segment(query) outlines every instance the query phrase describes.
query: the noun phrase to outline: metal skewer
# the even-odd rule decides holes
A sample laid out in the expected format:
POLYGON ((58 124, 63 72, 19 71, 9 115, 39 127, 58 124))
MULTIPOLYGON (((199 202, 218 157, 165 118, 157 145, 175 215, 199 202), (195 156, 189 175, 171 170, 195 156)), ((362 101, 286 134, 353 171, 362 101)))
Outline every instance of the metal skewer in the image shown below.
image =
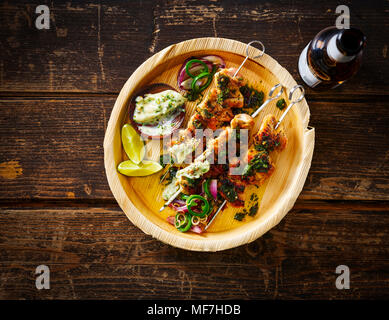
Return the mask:
POLYGON ((207 230, 208 228, 211 224, 218 214, 223 208, 226 205, 227 201, 228 200, 224 200, 223 202, 215 213, 211 219, 204 228, 204 230, 207 230))
MULTIPOLYGON (((280 118, 275 127, 276 130, 280 124, 293 105, 299 102, 304 98, 305 92, 304 87, 301 85, 295 85, 290 91, 289 95, 289 99, 291 102, 285 111, 280 118), (295 100, 292 101, 294 91, 299 88, 300 88, 301 92, 302 92, 300 96, 295 100)), ((210 225, 216 217, 217 215, 226 204, 228 200, 224 200, 220 207, 219 207, 217 211, 212 218, 205 227, 205 231, 210 225)), ((277 86, 273 87, 274 88, 277 86)))
POLYGON ((264 108, 267 104, 281 96, 284 90, 283 86, 279 83, 272 87, 269 93, 269 98, 251 115, 252 118, 255 118, 264 108), (276 96, 272 97, 272 96, 274 92, 278 87, 282 87, 281 88, 279 92, 276 96))
MULTIPOLYGON (((234 74, 233 77, 235 77, 249 58, 249 49, 252 44, 256 43, 261 45, 261 53, 257 55, 252 57, 252 59, 256 59, 261 57, 264 55, 265 51, 265 47, 262 42, 258 41, 259 40, 255 40, 250 42, 249 42, 246 47, 246 56, 245 58, 234 74)), ((282 95, 283 87, 280 92, 277 96, 272 99, 268 99, 256 112, 253 116, 254 117, 271 101, 277 98, 282 95)), ((165 173, 161 179, 161 183, 166 177, 168 172, 171 165, 172 164, 168 164, 167 168, 165 173)), ((282 84, 279 84, 274 87, 270 90, 269 96, 271 96, 276 88, 282 84)), ((162 210, 163 206, 160 210, 161 212, 162 210)))
POLYGON ((249 56, 249 48, 251 44, 256 43, 260 44, 262 48, 261 53, 256 56, 252 57, 252 59, 256 59, 261 57, 264 55, 265 51, 265 47, 262 42, 255 40, 247 44, 246 49, 246 56, 244 60, 238 68, 234 74, 233 77, 236 77, 240 70, 246 62, 248 60, 249 56))
POLYGON ((294 104, 298 103, 298 102, 302 101, 305 95, 305 90, 303 86, 301 85, 296 85, 290 90, 289 95, 289 99, 291 102, 288 106, 284 113, 281 116, 275 127, 276 130, 280 124, 287 114, 294 104), (296 100, 292 100, 294 91, 299 88, 301 90, 301 94, 296 100))
POLYGON ((162 212, 173 200, 174 202, 174 200, 181 192, 181 187, 179 190, 178 189, 174 195, 172 195, 172 196, 159 210, 159 212, 162 212))
MULTIPOLYGON (((251 45, 252 44, 256 43, 261 45, 262 49, 261 48, 261 53, 257 55, 252 57, 252 59, 257 59, 263 56, 265 52, 265 47, 262 42, 258 41, 259 40, 256 40, 249 42, 246 47, 246 56, 245 58, 234 74, 233 77, 237 77, 236 76, 249 58, 249 49, 251 45)), ((281 89, 277 96, 273 98, 271 98, 265 101, 266 102, 254 112, 255 116, 271 101, 282 95, 283 90, 282 86, 281 89)), ((159 212, 163 211, 181 192, 181 188, 159 209, 159 212)), ((276 88, 277 88, 282 85, 281 84, 277 84, 277 85, 273 87, 269 93, 270 98, 274 92, 276 88)), ((161 180, 163 181, 165 178, 170 166, 167 169, 167 170, 161 180)), ((218 211, 222 210, 219 207, 218 211)))
POLYGON ((160 183, 163 182, 167 175, 171 166, 170 162, 169 164, 167 164, 165 173, 163 175, 160 179, 160 183))

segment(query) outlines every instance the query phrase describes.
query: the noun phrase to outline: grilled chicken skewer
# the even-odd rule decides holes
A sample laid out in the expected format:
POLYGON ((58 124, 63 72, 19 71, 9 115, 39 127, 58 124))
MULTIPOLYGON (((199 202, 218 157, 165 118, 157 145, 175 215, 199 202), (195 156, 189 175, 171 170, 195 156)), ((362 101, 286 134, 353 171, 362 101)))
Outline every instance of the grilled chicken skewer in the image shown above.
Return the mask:
MULTIPOLYGON (((208 145, 207 149, 188 166, 186 168, 179 170, 176 174, 178 189, 160 209, 162 212, 181 192, 188 194, 194 191, 194 187, 193 182, 203 176, 210 168, 209 157, 215 157, 212 162, 217 163, 217 155, 219 155, 219 146, 225 146, 237 130, 244 129, 250 130, 254 124, 252 117, 246 114, 238 114, 231 120, 230 127, 226 127, 217 138, 211 140, 208 145)), ((215 164, 212 166, 219 166, 221 165, 215 164)))
POLYGON ((225 122, 230 122, 234 116, 233 109, 241 109, 244 105, 244 98, 239 89, 247 83, 240 75, 234 76, 236 68, 230 68, 228 69, 223 69, 216 73, 215 76, 216 87, 211 89, 208 95, 196 108, 194 113, 188 123, 187 131, 192 132, 196 129, 202 129, 209 128, 213 130, 223 127, 225 122))
MULTIPOLYGON (((269 114, 264 119, 260 128, 255 136, 254 136, 252 145, 248 151, 243 165, 244 169, 241 175, 227 175, 229 176, 220 183, 225 184, 229 184, 232 189, 228 194, 221 194, 225 199, 218 209, 204 228, 206 231, 218 214, 224 207, 228 201, 240 205, 239 190, 243 191, 242 185, 251 184, 262 185, 274 172, 275 167, 271 160, 270 152, 277 151, 281 151, 286 147, 287 139, 285 134, 282 128, 276 129, 277 123, 276 119, 273 115, 269 114)), ((233 167, 237 165, 237 163, 230 163, 229 168, 233 167)))
MULTIPOLYGON (((181 164, 186 160, 192 161, 192 158, 187 160, 188 155, 192 155, 201 141, 192 137, 197 129, 210 129, 215 130, 221 128, 233 118, 234 114, 244 107, 244 97, 239 89, 248 83, 240 76, 231 76, 237 73, 233 67, 229 69, 223 69, 215 75, 216 88, 212 88, 207 97, 196 107, 195 112, 189 120, 187 129, 180 133, 178 139, 172 141, 171 145, 168 151, 176 164, 181 164)), ((281 84, 277 84, 269 91, 269 97, 262 105, 257 108, 252 115, 253 118, 257 116, 268 103, 280 97, 283 92, 283 88, 281 84), (276 88, 280 88, 279 92, 273 97, 276 88)), ((160 181, 163 181, 169 169, 166 169, 166 172, 160 181)))
MULTIPOLYGON (((257 133, 253 138, 253 142, 242 162, 238 159, 231 161, 227 166, 220 164, 207 165, 202 168, 201 164, 207 161, 208 155, 213 151, 215 155, 219 153, 219 148, 223 148, 227 145, 226 142, 232 135, 232 129, 251 129, 254 120, 248 115, 244 114, 235 117, 231 122, 231 127, 225 129, 216 139, 212 140, 207 150, 190 165, 184 169, 177 171, 177 183, 180 187, 181 193, 190 194, 197 191, 193 187, 194 184, 193 173, 197 178, 196 184, 206 178, 225 177, 221 179, 222 184, 231 183, 239 189, 245 189, 238 187, 254 183, 260 186, 273 172, 275 167, 270 158, 270 152, 283 150, 287 143, 287 139, 282 128, 275 129, 277 122, 275 117, 270 114, 266 116, 260 128, 257 133), (235 168, 240 165, 239 174, 230 174, 232 168, 235 168), (198 172, 194 171, 201 168, 198 172), (190 177, 185 175, 187 172, 190 177)), ((231 202, 239 201, 236 192, 236 196, 222 195, 231 202)))
MULTIPOLYGON (((246 162, 242 164, 244 169, 241 175, 229 175, 229 180, 236 184, 252 184, 261 185, 271 176, 274 171, 275 167, 271 159, 270 154, 274 151, 281 151, 285 149, 287 143, 287 139, 285 134, 283 128, 276 129, 277 121, 274 115, 269 114, 264 119, 260 128, 255 136, 254 135, 252 145, 248 151, 245 160, 246 162)), ((231 167, 235 166, 237 164, 231 164, 231 167)))
MULTIPOLYGON (((229 110, 235 107, 241 108, 244 100, 238 87, 246 84, 244 80, 241 77, 229 79, 234 70, 232 67, 231 69, 223 69, 216 76, 218 87, 213 89, 206 100, 204 101, 196 108, 195 113, 191 118, 188 127, 185 131, 186 134, 189 134, 195 130, 195 127, 202 128, 207 125, 212 129, 226 122, 221 120, 230 119, 231 114, 228 114, 229 110), (215 96, 221 96, 225 90, 229 94, 224 94, 226 99, 221 99, 215 102, 215 96), (220 118, 210 118, 211 110, 213 113, 215 109, 220 118), (226 104, 221 109, 219 104, 220 100, 226 104), (222 113, 226 111, 227 116, 223 118, 222 113), (213 103, 219 106, 213 107, 213 103), (208 123, 207 119, 212 119, 208 123)), ((188 155, 192 155, 197 146, 199 141, 196 141, 194 138, 190 139, 185 135, 178 141, 174 142, 173 145, 170 149, 171 154, 176 154, 176 159, 178 163, 182 163, 188 155)), ((254 117, 258 115, 261 110, 271 101, 280 97, 283 92, 283 88, 281 84, 277 84, 269 91, 269 97, 253 114, 254 117), (272 97, 277 88, 281 88, 280 89, 276 96, 272 97)), ((160 211, 164 210, 180 193, 178 190, 173 196, 171 196, 164 206, 160 208, 160 211)), ((168 172, 168 168, 165 174, 161 180, 162 182, 168 172)))
POLYGON ((180 133, 177 139, 173 140, 168 151, 176 164, 180 164, 184 162, 190 154, 191 156, 201 141, 193 137, 196 129, 208 129, 215 130, 221 128, 231 121, 234 116, 244 105, 244 98, 239 89, 246 84, 243 78, 239 76, 235 77, 232 76, 235 71, 234 67, 229 69, 223 69, 216 73, 214 79, 216 87, 211 89, 207 96, 195 109, 194 113, 189 120, 187 128, 180 133))
POLYGON ((261 185, 273 172, 275 167, 270 158, 270 152, 283 150, 287 143, 287 139, 282 128, 274 129, 277 124, 276 118, 271 114, 265 117, 260 128, 257 133, 253 138, 253 142, 244 159, 242 164, 239 160, 230 162, 227 166, 218 164, 209 165, 208 158, 213 151, 213 155, 219 154, 220 148, 226 148, 226 142, 232 137, 234 129, 251 129, 253 125, 253 118, 246 114, 242 114, 236 116, 231 122, 231 126, 223 130, 219 137, 211 141, 207 149, 189 166, 177 172, 177 184, 179 188, 174 197, 175 198, 179 193, 190 194, 196 192, 196 187, 198 187, 205 178, 227 176, 220 181, 222 188, 219 189, 222 196, 225 200, 214 215, 205 228, 206 229, 225 205, 228 201, 236 205, 242 205, 238 195, 244 190, 244 185, 253 184, 261 185), (243 169, 240 175, 234 175, 230 174, 230 169, 238 166, 239 164, 243 169))
MULTIPOLYGON (((295 85, 290 91, 289 95, 289 99, 291 102, 287 108, 280 118, 276 124, 274 119, 270 118, 265 118, 261 128, 265 129, 261 135, 257 138, 257 149, 262 149, 261 144, 268 145, 269 143, 269 151, 273 148, 280 148, 278 147, 284 148, 283 143, 284 139, 278 140, 278 143, 272 144, 271 141, 277 141, 277 136, 271 135, 270 136, 271 139, 267 139, 269 132, 269 124, 276 130, 278 129, 282 121, 290 110, 293 105, 303 100, 305 93, 304 87, 301 85, 295 85), (302 94, 296 99, 292 101, 293 93, 299 88, 302 94)), ((218 209, 216 213, 208 223, 205 228, 205 230, 208 228, 222 208, 226 205, 227 201, 225 200, 218 209)), ((266 178, 263 174, 259 173, 259 178, 266 178)), ((253 150, 249 150, 249 156, 251 151, 253 155, 253 150)), ((261 157, 259 154, 257 157, 257 159, 261 157)), ((251 158, 255 160, 255 157, 251 158)), ((274 165, 273 170, 274 172, 274 165)), ((261 130, 258 131, 261 132, 261 130)), ((253 140, 256 141, 256 139, 253 140)))
MULTIPOLYGON (((185 168, 178 171, 176 175, 177 179, 177 183, 180 187, 181 192, 185 194, 190 194, 196 191, 197 182, 205 178, 216 176, 220 173, 224 171, 223 167, 226 167, 218 161, 218 155, 223 154, 227 154, 226 148, 230 139, 237 138, 236 134, 239 130, 244 129, 250 130, 254 126, 254 121, 252 117, 246 114, 238 114, 231 121, 231 125, 223 130, 218 137, 210 141, 206 150, 200 156, 195 159, 195 161, 185 168)), ((227 150, 231 154, 236 154, 236 151, 239 147, 239 140, 234 145, 234 150, 227 150)))

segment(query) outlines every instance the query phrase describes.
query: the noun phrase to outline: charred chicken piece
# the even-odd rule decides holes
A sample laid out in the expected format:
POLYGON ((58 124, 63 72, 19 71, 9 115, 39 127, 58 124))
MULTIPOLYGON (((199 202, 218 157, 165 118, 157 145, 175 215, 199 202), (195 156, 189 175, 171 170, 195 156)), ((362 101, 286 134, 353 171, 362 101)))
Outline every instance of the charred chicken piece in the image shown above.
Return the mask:
POLYGON ((191 164, 187 167, 178 171, 176 175, 177 179, 177 184, 181 187, 181 191, 186 194, 192 193, 198 189, 198 186, 204 178, 213 177, 220 177, 221 174, 227 177, 228 173, 228 162, 219 165, 219 161, 218 156, 224 153, 225 160, 228 161, 227 152, 228 140, 234 137, 236 140, 236 144, 233 144, 235 148, 239 145, 240 140, 234 135, 241 129, 252 129, 254 122, 251 116, 244 114, 245 115, 238 114, 231 121, 231 126, 224 129, 217 138, 212 139, 209 143, 205 151, 191 164))
POLYGON ((281 127, 276 130, 275 128, 277 121, 274 115, 268 114, 264 119, 258 133, 254 136, 253 141, 256 150, 264 150, 269 153, 275 150, 281 151, 285 148, 287 143, 287 139, 285 134, 283 128, 281 127))
MULTIPOLYGON (((213 80, 216 82, 216 87, 212 88, 205 99, 197 106, 194 113, 190 119, 186 131, 185 129, 187 135, 193 135, 195 129, 204 129, 208 128, 214 130, 223 127, 226 122, 230 122, 234 116, 232 109, 241 108, 244 106, 244 98, 239 89, 239 88, 245 84, 245 80, 240 76, 232 77, 236 70, 237 69, 232 68, 228 69, 223 69, 216 73, 213 80)), ((175 143, 180 143, 180 141, 176 141, 175 143)))
POLYGON ((287 139, 282 127, 279 127, 276 131, 275 127, 277 123, 276 118, 270 114, 265 117, 257 134, 253 138, 253 144, 248 151, 246 162, 242 175, 238 176, 231 176, 231 179, 235 181, 241 181, 246 184, 250 184, 254 183, 258 185, 263 184, 265 180, 269 178, 274 171, 275 168, 270 156, 270 153, 274 151, 281 151, 286 147, 287 139))

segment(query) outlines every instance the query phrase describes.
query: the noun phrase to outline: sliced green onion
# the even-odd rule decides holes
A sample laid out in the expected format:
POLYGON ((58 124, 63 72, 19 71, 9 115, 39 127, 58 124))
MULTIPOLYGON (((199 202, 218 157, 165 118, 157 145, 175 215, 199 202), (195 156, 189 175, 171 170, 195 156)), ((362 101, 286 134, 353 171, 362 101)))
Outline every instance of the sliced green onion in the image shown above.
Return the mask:
POLYGON ((212 74, 208 72, 205 72, 201 73, 194 78, 191 85, 191 89, 195 92, 200 92, 207 88, 208 87, 212 80, 212 74), (208 79, 206 83, 202 86, 200 87, 197 85, 197 81, 208 76, 208 79))
POLYGON ((208 215, 202 218, 200 218, 200 222, 204 224, 206 224, 208 220, 208 215))
POLYGON ((178 212, 175 217, 175 227, 178 228, 185 224, 185 222, 186 224, 188 219, 186 215, 187 214, 181 213, 183 212, 178 212))
POLYGON ((189 195, 182 194, 181 197, 184 201, 185 200, 190 197, 189 196, 189 195))
POLYGON ((188 217, 190 216, 187 214, 186 213, 186 218, 187 222, 186 225, 181 227, 177 228, 180 232, 186 232, 191 228, 192 224, 192 219, 188 217))
POLYGON ((188 210, 191 215, 200 217, 201 218, 207 215, 209 211, 210 206, 208 201, 203 197, 199 195, 191 195, 186 201, 188 210), (192 210, 192 207, 196 207, 199 205, 196 201, 196 200, 200 200, 203 203, 201 207, 202 212, 199 212, 192 210))
POLYGON ((204 183, 203 188, 204 186, 204 191, 208 198, 211 199, 213 198, 212 194, 210 192, 209 186, 211 179, 207 179, 204 183))
POLYGON ((193 63, 198 63, 204 67, 204 71, 203 69, 201 73, 205 73, 205 72, 209 73, 209 70, 207 64, 200 60, 196 59, 191 59, 193 60, 188 61, 185 67, 185 70, 188 76, 192 78, 195 78, 196 76, 192 74, 191 74, 189 70, 193 63))

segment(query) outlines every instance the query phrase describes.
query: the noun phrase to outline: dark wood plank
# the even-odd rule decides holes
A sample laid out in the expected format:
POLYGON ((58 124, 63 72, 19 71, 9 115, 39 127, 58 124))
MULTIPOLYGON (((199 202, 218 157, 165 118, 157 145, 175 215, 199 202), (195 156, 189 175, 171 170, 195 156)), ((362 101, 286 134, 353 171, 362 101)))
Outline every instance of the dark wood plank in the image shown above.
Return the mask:
POLYGON ((357 299, 388 298, 389 242, 387 235, 389 231, 389 203, 360 203, 353 206, 348 203, 298 202, 295 207, 278 226, 253 243, 222 252, 212 253, 190 252, 168 246, 144 234, 130 223, 119 208, 26 208, 20 209, 2 208, 0 218, 0 269, 2 277, 0 295, 1 299, 40 298, 80 299, 127 298, 140 299, 174 298, 225 299, 258 299, 269 298, 292 299, 357 299), (39 291, 35 289, 35 268, 42 264, 48 265, 51 271, 51 289, 39 291), (350 269, 350 290, 338 290, 335 286, 336 275, 335 270, 338 265, 347 265, 350 269))
POLYGON ((362 100, 357 103, 349 102, 345 100, 312 101, 308 101, 311 113, 310 125, 314 127, 316 132, 315 147, 311 169, 301 197, 305 199, 343 199, 388 200, 389 157, 389 117, 385 115, 386 104, 385 100, 362 100))
POLYGON ((0 124, 1 153, 0 178, 3 184, 0 198, 23 199, 38 198, 42 199, 49 198, 61 199, 88 198, 102 199, 113 198, 106 181, 103 157, 103 144, 104 134, 111 110, 115 102, 115 98, 96 98, 92 97, 81 99, 58 99, 42 98, 30 100, 12 100, 0 102, 1 117, 0 124))
MULTIPOLYGON (((113 97, 93 96, 80 98, 54 98, 9 99, 0 101, 0 184, 0 200, 42 199, 113 199, 106 181, 103 159, 103 146, 104 132, 115 98, 113 97)), ((316 145, 311 169, 301 197, 305 199, 342 199, 389 200, 388 186, 389 182, 389 125, 389 116, 386 110, 386 101, 377 101, 373 102, 365 100, 359 103, 351 103, 346 101, 310 102, 310 107, 312 112, 311 125, 316 128, 316 145)))
MULTIPOLYGON (((0 55, 0 92, 40 91, 45 92, 118 92, 131 74, 145 59, 170 44, 197 37, 214 36, 236 39, 247 43, 255 38, 265 42, 267 52, 289 70, 298 81, 297 60, 301 51, 317 32, 324 28, 335 24, 337 1, 316 2, 308 5, 302 0, 290 2, 285 0, 268 2, 246 1, 169 1, 104 1, 51 3, 52 25, 50 30, 39 31, 35 27, 35 7, 42 3, 37 1, 4 2, 0 8, 0 41, 2 48, 0 55)), ((387 52, 388 34, 380 31, 388 30, 388 2, 376 1, 374 6, 365 1, 354 1, 348 4, 351 11, 351 24, 362 29, 367 34, 368 42, 362 68, 356 78, 330 93, 310 93, 319 96, 334 94, 352 97, 356 93, 363 95, 387 95, 386 77, 388 73, 387 52)))
POLYGON ((38 30, 35 26, 35 8, 42 3, 38 1, 26 1, 2 3, 0 10, 0 15, 2 23, 0 29, 0 38, 2 49, 0 55, 1 78, 0 91, 36 91, 51 92, 55 91, 68 92, 102 92, 119 91, 126 80, 136 67, 142 63, 149 54, 147 44, 151 43, 153 14, 151 7, 152 1, 133 2, 114 2, 110 4, 103 4, 99 1, 92 1, 52 2, 49 6, 51 13, 51 26, 49 30, 38 30))

